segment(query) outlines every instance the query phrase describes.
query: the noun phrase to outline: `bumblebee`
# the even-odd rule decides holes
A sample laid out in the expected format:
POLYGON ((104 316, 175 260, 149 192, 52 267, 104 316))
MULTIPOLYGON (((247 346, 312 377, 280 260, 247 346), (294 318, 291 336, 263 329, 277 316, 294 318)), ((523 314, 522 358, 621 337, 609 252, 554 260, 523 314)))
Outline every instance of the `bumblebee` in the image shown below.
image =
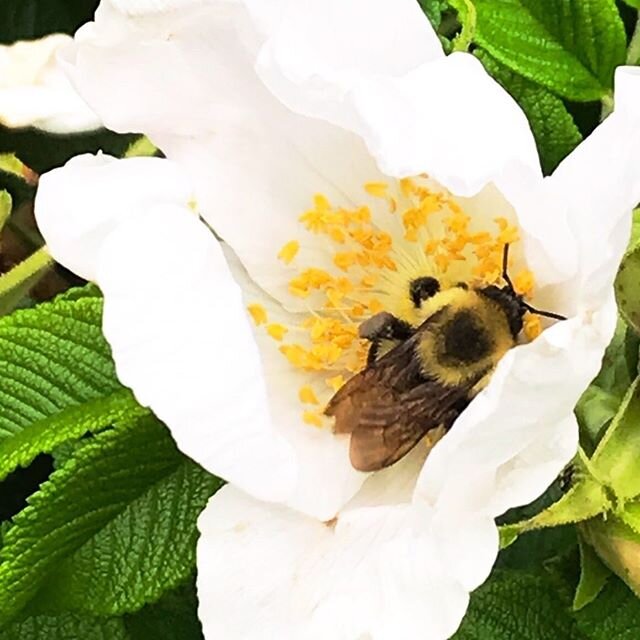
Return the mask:
POLYGON ((503 288, 493 285, 472 289, 463 283, 442 291, 439 282, 433 277, 419 278, 410 283, 409 294, 415 306, 426 312, 426 318, 417 328, 385 311, 365 321, 359 328, 360 337, 371 342, 366 368, 346 382, 328 403, 324 414, 335 418, 334 433, 350 435, 350 459, 354 468, 363 471, 375 471, 392 465, 412 450, 429 431, 442 427, 447 431, 474 397, 485 387, 502 356, 516 344, 523 325, 524 313, 529 312, 564 321, 564 316, 538 310, 528 305, 516 291, 507 273, 508 244, 503 255, 503 288))

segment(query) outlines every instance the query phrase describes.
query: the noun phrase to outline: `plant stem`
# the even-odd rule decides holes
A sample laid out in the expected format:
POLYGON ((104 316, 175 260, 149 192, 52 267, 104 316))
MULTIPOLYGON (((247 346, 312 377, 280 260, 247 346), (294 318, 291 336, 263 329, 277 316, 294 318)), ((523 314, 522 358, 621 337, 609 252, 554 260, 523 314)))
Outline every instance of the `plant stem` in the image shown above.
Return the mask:
POLYGON ((626 64, 631 65, 637 65, 640 61, 640 11, 638 18, 628 49, 627 53, 626 64))
POLYGON ((462 25, 462 29, 460 33, 453 42, 452 50, 455 52, 459 51, 466 52, 469 50, 475 36, 477 20, 477 12, 472 0, 463 0, 465 7, 464 16, 461 16, 461 10, 459 13, 462 25))
POLYGON ((54 262, 47 250, 46 247, 42 247, 23 261, 15 266, 8 272, 0 276, 0 311, 8 312, 15 302, 17 303, 36 283, 42 275, 45 270, 54 262))

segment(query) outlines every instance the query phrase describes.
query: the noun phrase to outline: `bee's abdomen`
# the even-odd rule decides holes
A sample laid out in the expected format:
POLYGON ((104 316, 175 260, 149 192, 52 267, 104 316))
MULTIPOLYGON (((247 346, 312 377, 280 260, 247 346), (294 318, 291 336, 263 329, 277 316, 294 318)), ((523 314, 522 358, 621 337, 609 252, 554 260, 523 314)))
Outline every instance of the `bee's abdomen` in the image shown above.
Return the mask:
POLYGON ((447 322, 442 327, 442 340, 439 358, 443 364, 470 364, 475 363, 489 356, 494 348, 494 344, 489 333, 483 325, 481 319, 471 311, 464 310, 457 313, 447 322))

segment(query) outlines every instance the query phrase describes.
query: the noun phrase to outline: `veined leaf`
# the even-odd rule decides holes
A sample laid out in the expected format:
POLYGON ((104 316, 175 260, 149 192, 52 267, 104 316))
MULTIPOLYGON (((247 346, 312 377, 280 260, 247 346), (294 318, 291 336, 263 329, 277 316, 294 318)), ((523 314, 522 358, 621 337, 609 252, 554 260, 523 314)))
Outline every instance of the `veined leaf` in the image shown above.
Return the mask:
POLYGON ((40 453, 48 453, 67 440, 78 439, 87 432, 101 430, 117 421, 149 413, 138 405, 131 393, 120 385, 116 378, 109 347, 101 333, 102 302, 94 286, 69 291, 52 302, 0 318, 0 368, 3 374, 0 389, 0 481, 18 466, 26 466, 40 453))
POLYGON ((0 640, 131 640, 121 619, 97 619, 79 616, 68 613, 58 616, 38 616, 28 618, 18 623, 11 625, 0 632, 0 640))
POLYGON ((561 99, 542 86, 511 70, 484 50, 477 50, 476 54, 490 74, 507 90, 523 109, 529 121, 537 143, 545 173, 550 174, 560 162, 566 156, 581 142, 582 137, 576 125, 561 99))
MULTIPOLYGON (((613 0, 473 0, 477 11, 475 41, 503 64, 533 81, 570 100, 579 101, 600 100, 612 91, 614 67, 624 63, 626 54, 626 38, 623 23, 613 0)), ((463 3, 456 1, 455 6, 464 12, 463 3)))
POLYGON ((102 433, 79 449, 29 500, 29 506, 15 517, 0 550, 0 625, 12 621, 36 595, 31 612, 50 613, 62 609, 120 612, 133 611, 159 598, 163 592, 178 585, 193 572, 195 565, 196 518, 210 496, 220 483, 178 452, 166 428, 155 419, 147 417, 102 433))

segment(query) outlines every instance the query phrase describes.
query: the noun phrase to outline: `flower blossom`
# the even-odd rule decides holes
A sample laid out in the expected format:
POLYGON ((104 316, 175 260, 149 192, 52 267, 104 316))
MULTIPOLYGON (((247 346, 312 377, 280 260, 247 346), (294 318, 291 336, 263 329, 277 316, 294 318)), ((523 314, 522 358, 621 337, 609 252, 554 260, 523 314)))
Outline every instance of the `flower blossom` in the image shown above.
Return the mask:
POLYGON ((31 41, 22 41, 9 45, 0 45, 0 124, 9 127, 21 127, 32 126, 54 133, 64 133, 97 129, 101 126, 100 120, 76 92, 67 77, 58 64, 56 59, 57 51, 70 43, 72 39, 69 35, 55 34, 31 41))
POLYGON ((454 633, 465 612, 470 592, 487 579, 499 549, 495 517, 540 495, 577 451, 578 430, 572 407, 597 371, 617 320, 612 283, 630 231, 630 211, 640 197, 640 173, 632 167, 640 133, 637 111, 640 81, 634 69, 617 70, 615 112, 547 178, 543 178, 533 137, 523 112, 470 54, 444 55, 436 34, 413 0, 198 0, 161 2, 112 0, 101 3, 94 22, 82 27, 62 56, 76 88, 110 129, 148 134, 169 160, 82 156, 42 177, 36 203, 37 221, 56 260, 100 285, 105 297, 104 326, 121 380, 168 425, 182 450, 228 482, 201 514, 198 565, 200 614, 206 637, 232 639, 446 639, 454 633), (416 277, 435 276, 444 290, 462 281, 476 287, 501 283, 504 244, 512 247, 509 271, 519 292, 535 306, 567 317, 563 322, 545 322, 529 314, 520 343, 502 358, 487 387, 476 396, 447 433, 433 433, 395 465, 372 474, 355 470, 349 460, 349 436, 336 435, 323 409, 335 390, 365 366, 367 346, 358 336, 358 325, 383 310, 419 323, 421 310, 408 293, 416 277))

